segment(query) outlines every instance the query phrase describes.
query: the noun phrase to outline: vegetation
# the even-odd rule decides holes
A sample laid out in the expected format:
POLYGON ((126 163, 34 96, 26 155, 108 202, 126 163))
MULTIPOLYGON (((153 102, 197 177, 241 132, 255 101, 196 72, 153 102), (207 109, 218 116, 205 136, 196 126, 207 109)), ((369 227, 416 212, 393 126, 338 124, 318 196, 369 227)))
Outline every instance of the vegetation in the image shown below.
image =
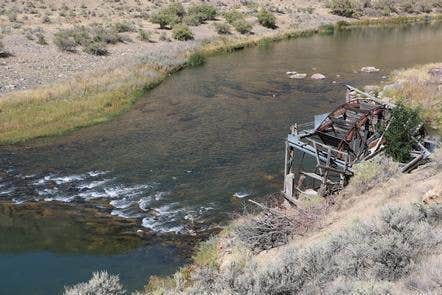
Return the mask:
POLYGON ((170 28, 177 24, 181 22, 185 14, 185 12, 184 8, 181 3, 175 2, 173 2, 166 7, 153 14, 150 19, 152 23, 159 24, 161 29, 170 28))
POLYGON ((226 23, 215 23, 214 26, 215 29, 218 34, 223 35, 227 35, 231 33, 230 28, 230 26, 226 23))
POLYGON ((355 164, 353 168, 355 175, 351 179, 346 191, 350 192, 354 194, 361 194, 371 189, 377 185, 386 181, 395 174, 399 171, 398 164, 390 158, 382 156, 383 157, 377 157, 369 161, 366 161, 355 164))
POLYGON ((11 54, 11 53, 5 49, 4 45, 1 41, 0 39, 0 58, 6 58, 12 55, 11 54))
POLYGON ((172 32, 172 37, 177 40, 182 41, 192 40, 194 38, 192 32, 188 26, 183 24, 177 24, 173 27, 172 32))
POLYGON ((229 24, 233 24, 236 21, 240 19, 245 19, 245 18, 244 14, 239 11, 235 9, 233 9, 224 13, 224 17, 229 24))
POLYGON ((214 20, 216 18, 217 12, 216 8, 212 5, 210 4, 202 3, 200 4, 194 4, 189 8, 188 13, 187 11, 188 15, 189 16, 197 21, 197 24, 201 24, 205 22, 210 20, 214 20))
POLYGON ((257 259, 245 249, 238 246, 235 239, 231 240, 233 244, 230 248, 232 258, 226 261, 222 268, 216 265, 207 268, 208 263, 214 262, 219 255, 211 243, 204 247, 202 264, 195 263, 187 280, 167 279, 149 283, 149 294, 299 294, 393 294, 412 290, 419 293, 426 292, 435 292, 440 286, 436 283, 442 278, 436 268, 440 263, 438 232, 440 228, 441 207, 437 205, 403 205, 394 207, 390 206, 384 207, 377 218, 363 222, 359 221, 345 229, 335 232, 326 240, 303 246, 292 243, 276 252, 265 254, 257 259), (428 274, 423 275, 421 271, 425 267, 429 268, 428 274), (426 257, 436 254, 437 259, 431 260, 426 257), (162 293, 154 293, 160 289, 162 293))
POLYGON ((204 267, 208 267, 214 269, 218 268, 217 255, 217 244, 218 240, 217 237, 212 237, 206 241, 203 242, 199 245, 195 254, 193 257, 193 261, 198 265, 204 267))
POLYGON ((413 141, 412 137, 417 130, 418 126, 422 123, 422 121, 417 110, 406 106, 400 103, 392 110, 392 116, 389 127, 385 130, 385 138, 387 142, 386 149, 386 153, 391 156, 395 160, 401 162, 405 162, 409 161, 411 157, 410 153, 415 142, 413 141))
POLYGON ((136 98, 162 81, 166 76, 167 70, 144 64, 129 68, 122 68, 92 76, 85 76, 81 79, 63 84, 59 84, 41 88, 9 94, 6 99, 0 100, 0 108, 2 112, 0 119, 0 142, 4 144, 18 142, 38 137, 56 135, 78 128, 92 125, 107 121, 126 110, 132 105, 136 98))
POLYGON ((143 41, 149 41, 150 43, 151 39, 152 33, 144 30, 143 29, 139 29, 138 34, 140 40, 143 41))
POLYGON ((232 23, 234 24, 232 24, 236 31, 237 31, 242 34, 246 34, 250 33, 252 29, 252 25, 249 22, 244 19, 237 19, 237 20, 232 23))
POLYGON ((275 29, 277 28, 276 23, 276 17, 270 11, 263 8, 261 8, 257 16, 258 20, 258 22, 263 26, 271 29, 275 29))
POLYGON ((430 13, 435 8, 440 7, 440 1, 436 0, 413 1, 411 0, 398 0, 394 1, 390 0, 330 0, 328 5, 332 12, 332 13, 343 16, 357 18, 365 15, 370 16, 388 16, 394 13, 396 14, 413 13, 430 13))
POLYGON ((388 85, 384 87, 383 94, 384 97, 388 97, 398 101, 402 101, 403 104, 412 108, 419 108, 421 116, 427 126, 428 126, 440 134, 442 134, 442 93, 440 90, 439 85, 440 77, 442 77, 442 64, 430 64, 394 72, 392 79, 393 84, 388 85))
POLYGON ((89 27, 83 26, 77 26, 71 29, 66 29, 60 30, 54 34, 54 43, 61 51, 75 52, 78 46, 82 46, 84 51, 91 54, 100 55, 106 55, 108 52, 106 48, 106 44, 113 44, 125 41, 123 37, 119 35, 119 31, 127 30, 122 28, 122 24, 108 26, 104 26, 99 24, 96 24, 89 27))
POLYGON ((190 54, 187 60, 186 64, 191 67, 199 66, 204 64, 206 60, 205 56, 202 53, 198 52, 192 52, 194 53, 190 54))
POLYGON ((89 281, 77 284, 73 286, 65 287, 64 295, 122 295, 127 294, 120 282, 118 275, 111 275, 104 271, 101 272, 94 272, 92 277, 89 281))

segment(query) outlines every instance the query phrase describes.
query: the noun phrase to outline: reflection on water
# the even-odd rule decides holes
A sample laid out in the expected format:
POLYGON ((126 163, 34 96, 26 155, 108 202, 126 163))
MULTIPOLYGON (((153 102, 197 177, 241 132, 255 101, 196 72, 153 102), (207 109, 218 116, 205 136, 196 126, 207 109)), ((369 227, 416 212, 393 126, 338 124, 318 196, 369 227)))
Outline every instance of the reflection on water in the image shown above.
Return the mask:
POLYGON ((1 167, 14 172, 1 175, 5 190, 15 190, 0 197, 24 201, 35 199, 39 191, 47 193, 42 199, 58 198, 64 200, 88 202, 92 193, 103 194, 116 215, 135 214, 137 224, 158 231, 162 229, 180 232, 182 223, 193 224, 193 219, 208 226, 225 221, 240 202, 233 195, 250 194, 253 198, 281 188, 284 138, 291 123, 309 121, 314 114, 325 112, 342 102, 344 94, 343 84, 358 86, 381 82, 392 69, 440 60, 442 56, 442 28, 440 24, 358 29, 329 36, 318 36, 275 44, 268 49, 250 49, 230 55, 211 58, 205 66, 184 71, 173 76, 138 102, 133 110, 111 122, 82 130, 61 138, 38 140, 25 146, 4 148, 1 167), (287 79, 287 70, 310 74, 319 72, 329 77, 321 81, 287 79), (90 171, 106 171, 103 175, 61 183, 66 177, 87 175, 90 171), (362 66, 377 66, 382 72, 369 74, 358 72, 362 66), (32 180, 18 180, 10 174, 30 176, 32 180), (52 184, 39 186, 38 181, 47 179, 52 184), (121 190, 113 195, 109 189, 117 188, 121 190), (164 193, 158 201, 155 196, 164 193))

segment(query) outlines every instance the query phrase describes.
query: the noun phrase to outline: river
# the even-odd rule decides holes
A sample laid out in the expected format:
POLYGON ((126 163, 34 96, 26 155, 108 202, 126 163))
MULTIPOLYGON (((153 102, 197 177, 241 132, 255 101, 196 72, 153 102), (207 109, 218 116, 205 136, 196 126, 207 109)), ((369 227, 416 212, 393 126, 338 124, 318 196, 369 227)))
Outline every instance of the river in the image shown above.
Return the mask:
POLYGON ((188 252, 183 245, 191 244, 191 234, 207 233, 224 223, 241 210, 244 200, 233 195, 249 195, 254 198, 261 198, 270 192, 282 190, 283 142, 291 123, 310 121, 313 115, 327 111, 344 101, 345 84, 356 86, 382 83, 393 69, 442 60, 442 23, 362 28, 277 43, 263 48, 253 48, 227 55, 211 57, 204 66, 184 70, 174 75, 139 100, 132 110, 110 122, 80 130, 58 138, 41 139, 18 146, 0 148, 0 294, 60 294, 64 285, 88 279, 94 270, 103 269, 120 274, 122 281, 129 290, 141 289, 149 276, 169 274, 188 261, 188 252), (288 79, 287 70, 310 74, 320 72, 328 77, 322 81, 288 79), (376 66, 382 70, 377 73, 359 73, 362 66, 376 66), (140 228, 148 235, 142 239, 134 233, 140 228))

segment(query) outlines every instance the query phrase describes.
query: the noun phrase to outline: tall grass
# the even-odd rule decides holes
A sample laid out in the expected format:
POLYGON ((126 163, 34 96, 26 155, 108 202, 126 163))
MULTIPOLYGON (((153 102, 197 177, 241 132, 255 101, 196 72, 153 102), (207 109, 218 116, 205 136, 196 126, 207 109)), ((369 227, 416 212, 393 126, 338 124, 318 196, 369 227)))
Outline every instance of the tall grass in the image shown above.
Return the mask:
POLYGON ((9 94, 0 100, 0 143, 7 144, 15 143, 34 138, 61 134, 67 131, 104 122, 129 109, 138 97, 161 82, 167 76, 164 71, 155 69, 147 65, 130 68, 120 68, 101 75, 93 75, 76 79, 67 83, 58 84, 36 89, 9 94))

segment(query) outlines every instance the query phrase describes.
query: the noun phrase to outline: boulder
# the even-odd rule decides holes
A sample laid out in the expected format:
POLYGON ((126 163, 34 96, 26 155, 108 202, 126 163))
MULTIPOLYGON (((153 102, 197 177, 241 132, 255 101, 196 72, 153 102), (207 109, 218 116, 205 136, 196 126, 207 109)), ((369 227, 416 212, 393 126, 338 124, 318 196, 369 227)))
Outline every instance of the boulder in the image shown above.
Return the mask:
POLYGON ((367 66, 369 67, 363 67, 361 68, 361 72, 369 73, 378 72, 381 70, 377 68, 372 66, 367 66))
POLYGON ((307 74, 303 73, 297 73, 292 75, 288 78, 293 79, 303 79, 307 77, 307 74))
POLYGON ((311 77, 311 79, 318 80, 326 79, 326 76, 320 73, 315 73, 317 74, 313 74, 311 77))

